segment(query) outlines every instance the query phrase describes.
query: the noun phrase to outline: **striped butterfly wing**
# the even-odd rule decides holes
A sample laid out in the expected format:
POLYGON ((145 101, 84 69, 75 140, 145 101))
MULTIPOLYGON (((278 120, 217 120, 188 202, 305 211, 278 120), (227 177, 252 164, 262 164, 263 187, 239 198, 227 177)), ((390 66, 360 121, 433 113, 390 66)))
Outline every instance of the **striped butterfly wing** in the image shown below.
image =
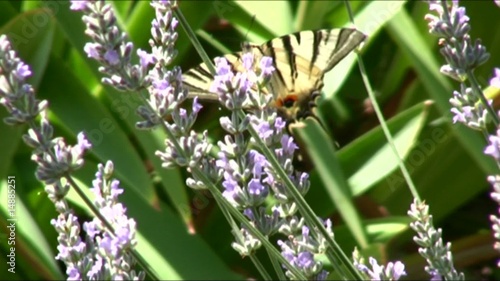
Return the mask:
MULTIPOLYGON (((289 121, 294 121, 312 114, 310 105, 314 105, 314 100, 319 94, 323 85, 323 75, 332 68, 351 51, 359 45, 365 38, 364 34, 354 29, 339 29, 308 31, 304 31, 280 37, 267 42, 262 45, 247 44, 243 47, 247 51, 252 51, 256 56, 257 62, 263 56, 269 56, 273 58, 276 70, 273 74, 268 85, 268 91, 273 93, 278 111, 285 118, 289 121)), ((189 97, 197 96, 201 99, 208 100, 217 100, 217 95, 209 91, 213 77, 204 63, 186 72, 183 76, 184 84, 189 90, 189 97)), ((241 52, 225 56, 235 73, 243 70, 240 58, 241 52)))
POLYGON ((261 54, 273 58, 276 70, 269 84, 269 92, 274 94, 276 105, 281 115, 290 120, 297 120, 312 115, 312 108, 315 98, 319 96, 323 85, 323 76, 362 42, 366 36, 362 33, 354 29, 326 29, 314 31, 303 31, 274 39, 258 47, 261 54))
MULTIPOLYGON (((210 88, 214 78, 205 63, 202 63, 183 74, 183 84, 189 91, 188 97, 191 98, 197 97, 202 100, 217 101, 218 97, 216 93, 210 92, 210 88)), ((224 55, 232 69, 234 73, 245 71, 242 64, 240 57, 241 53, 236 53, 234 54, 230 54, 224 55)))

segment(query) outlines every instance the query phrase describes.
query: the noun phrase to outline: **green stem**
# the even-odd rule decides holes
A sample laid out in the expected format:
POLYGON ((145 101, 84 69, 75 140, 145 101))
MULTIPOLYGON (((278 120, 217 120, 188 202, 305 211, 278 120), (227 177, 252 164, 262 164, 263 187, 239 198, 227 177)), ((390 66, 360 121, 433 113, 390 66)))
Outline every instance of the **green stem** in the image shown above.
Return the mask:
POLYGON ((281 266, 275 257, 268 251, 267 251, 269 258, 274 269, 278 276, 278 280, 285 280, 287 279, 285 275, 281 266))
MULTIPOLYGON (((265 281, 266 280, 273 280, 271 276, 268 273, 266 269, 262 264, 259 259, 254 255, 256 254, 250 254, 249 256, 253 263, 256 267, 259 272, 265 281)), ((283 280, 285 279, 280 279, 283 280)))
MULTIPOLYGON (((222 206, 226 207, 231 214, 241 223, 246 227, 249 232, 260 240, 267 251, 271 253, 295 275, 299 280, 305 280, 306 278, 298 269, 291 265, 271 243, 252 225, 248 221, 238 210, 223 198, 219 190, 215 186, 198 168, 193 168, 193 174, 196 173, 201 180, 208 186, 209 190, 214 196, 220 207, 222 206)), ((175 9, 173 14, 178 18, 181 25, 187 34, 192 43, 204 62, 207 66, 212 75, 216 75, 216 70, 212 62, 206 53, 184 17, 180 9, 175 9)), ((167 135, 175 144, 176 140, 167 133, 167 135)))
POLYGON ((491 117, 495 125, 495 128, 498 128, 500 123, 499 116, 488 102, 488 101, 480 87, 478 82, 475 76, 472 71, 473 70, 468 70, 466 73, 471 85, 471 87, 475 95, 479 98, 491 117))
POLYGON ((204 50, 201 44, 197 38, 196 35, 191 28, 179 8, 175 8, 177 9, 173 9, 173 11, 175 15, 178 19, 180 23, 187 35, 189 39, 193 44, 193 45, 205 64, 206 64, 209 70, 212 75, 215 75, 216 71, 216 70, 211 60, 208 56, 206 52, 204 50))
POLYGON ((223 197, 221 193, 218 189, 207 177, 199 168, 193 168, 193 174, 197 176, 201 181, 207 185, 207 187, 214 197, 214 198, 219 204, 224 206, 238 222, 239 222, 254 236, 261 241, 266 250, 276 256, 279 262, 283 264, 300 280, 306 280, 306 277, 296 268, 289 263, 274 246, 270 243, 268 239, 248 221, 244 215, 227 201, 223 197))
MULTIPOLYGON (((192 171, 192 174, 202 181, 207 187, 222 210, 226 210, 253 235, 261 241, 266 250, 272 253, 277 257, 279 261, 283 264, 296 276, 301 280, 305 280, 306 278, 300 271, 289 263, 273 245, 269 242, 267 238, 248 221, 244 215, 227 201, 223 197, 220 191, 217 187, 206 175, 200 168, 195 166, 196 167, 191 167, 192 171)), ((186 154, 169 128, 162 122, 163 127, 168 139, 171 140, 175 148, 180 154, 182 157, 187 158, 186 154)), ((143 103, 150 107, 149 103, 146 101, 143 103)), ((142 99, 145 99, 143 95, 140 95, 142 99)), ((230 224, 229 218, 227 216, 226 218, 230 224)))
MULTIPOLYGON (((336 242, 328 233, 323 224, 302 196, 286 173, 283 169, 274 155, 262 140, 252 126, 249 126, 249 131, 251 135, 255 140, 257 144, 266 158, 275 170, 279 177, 284 182, 288 192, 292 195, 292 199, 296 203, 299 210, 302 215, 307 221, 311 223, 311 226, 317 228, 330 246, 327 250, 333 249, 333 253, 338 258, 331 263, 339 262, 347 266, 346 267, 351 275, 347 277, 350 279, 356 278, 358 280, 363 280, 361 276, 336 242)), ((244 115, 244 111, 240 111, 239 114, 244 115)))
MULTIPOLYGON (((108 231, 108 233, 114 237, 116 237, 114 229, 110 222, 104 217, 90 200, 83 192, 70 175, 65 175, 64 177, 70 184, 79 196, 91 210, 94 215, 102 222, 108 231)), ((130 253, 135 259, 138 263, 150 277, 153 280, 159 280, 156 275, 154 269, 150 265, 140 254, 134 247, 129 249, 130 253)))
POLYGON ((365 67, 363 62, 358 55, 358 63, 364 84, 367 91, 369 97, 372 102, 373 107, 377 117, 380 122, 380 125, 390 147, 398 160, 398 165, 413 196, 418 202, 422 202, 421 201, 419 194, 412 180, 409 172, 404 164, 403 158, 400 155, 397 149, 393 139, 382 112, 379 106, 372 88, 366 73, 365 67))

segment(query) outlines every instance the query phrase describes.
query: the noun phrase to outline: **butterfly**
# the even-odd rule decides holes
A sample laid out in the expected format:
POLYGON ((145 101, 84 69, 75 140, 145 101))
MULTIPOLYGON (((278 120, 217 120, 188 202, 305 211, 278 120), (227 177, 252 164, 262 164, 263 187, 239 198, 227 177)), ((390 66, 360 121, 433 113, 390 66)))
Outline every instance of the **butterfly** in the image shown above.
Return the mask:
MULTIPOLYGON (((273 60, 275 69, 267 86, 267 93, 273 93, 274 103, 279 115, 291 123, 310 116, 314 116, 313 110, 316 105, 316 99, 320 96, 323 85, 324 74, 329 71, 365 40, 366 35, 356 29, 346 28, 338 29, 325 29, 313 31, 303 31, 275 38, 261 45, 250 43, 244 45, 244 50, 253 52, 257 62, 264 56, 270 56, 273 60)), ((183 84, 189 91, 190 98, 196 96, 200 99, 217 101, 217 94, 210 92, 210 87, 214 78, 206 65, 203 63, 183 74, 183 84)), ((225 55, 234 73, 243 71, 242 52, 225 55)))

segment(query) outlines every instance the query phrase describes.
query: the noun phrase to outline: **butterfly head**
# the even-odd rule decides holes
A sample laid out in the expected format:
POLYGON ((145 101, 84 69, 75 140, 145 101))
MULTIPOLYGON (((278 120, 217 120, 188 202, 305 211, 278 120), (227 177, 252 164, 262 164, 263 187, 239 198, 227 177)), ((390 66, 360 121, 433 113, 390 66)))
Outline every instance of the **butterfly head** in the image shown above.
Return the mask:
POLYGON ((279 115, 286 119, 288 123, 291 123, 299 121, 308 117, 316 117, 314 112, 316 105, 316 101, 320 94, 318 91, 314 91, 306 94, 302 93, 296 94, 292 93, 282 97, 277 97, 275 101, 275 105, 278 111, 279 115))
POLYGON ((287 130, 289 134, 294 135, 294 139, 300 148, 295 153, 293 164, 296 169, 300 171, 309 171, 315 166, 304 148, 304 144, 301 140, 301 138, 295 135, 296 131, 294 130, 301 128, 306 124, 300 121, 307 118, 312 118, 321 123, 315 114, 316 106, 316 101, 320 94, 320 90, 312 90, 314 91, 302 92, 308 94, 290 94, 275 98, 275 105, 279 115, 287 120, 287 130))

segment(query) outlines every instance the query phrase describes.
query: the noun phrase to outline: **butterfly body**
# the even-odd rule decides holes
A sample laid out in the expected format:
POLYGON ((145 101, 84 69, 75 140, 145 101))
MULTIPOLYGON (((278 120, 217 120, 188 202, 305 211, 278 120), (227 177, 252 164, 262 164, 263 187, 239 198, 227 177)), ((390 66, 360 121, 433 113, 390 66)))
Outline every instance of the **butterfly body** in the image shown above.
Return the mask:
MULTIPOLYGON (((322 92, 324 74, 330 70, 351 51, 364 41, 366 35, 354 29, 343 28, 341 29, 326 29, 314 31, 303 31, 276 38, 261 45, 249 43, 244 44, 243 48, 245 52, 253 52, 257 62, 264 56, 270 56, 273 60, 275 70, 264 93, 272 93, 278 113, 290 123, 312 115, 316 99, 322 92)), ((213 77, 204 63, 183 74, 184 85, 188 88, 190 97, 198 96, 201 100, 217 100, 217 94, 210 92, 210 87, 213 77)), ((245 71, 241 59, 242 52, 226 55, 225 56, 234 73, 245 71)))

